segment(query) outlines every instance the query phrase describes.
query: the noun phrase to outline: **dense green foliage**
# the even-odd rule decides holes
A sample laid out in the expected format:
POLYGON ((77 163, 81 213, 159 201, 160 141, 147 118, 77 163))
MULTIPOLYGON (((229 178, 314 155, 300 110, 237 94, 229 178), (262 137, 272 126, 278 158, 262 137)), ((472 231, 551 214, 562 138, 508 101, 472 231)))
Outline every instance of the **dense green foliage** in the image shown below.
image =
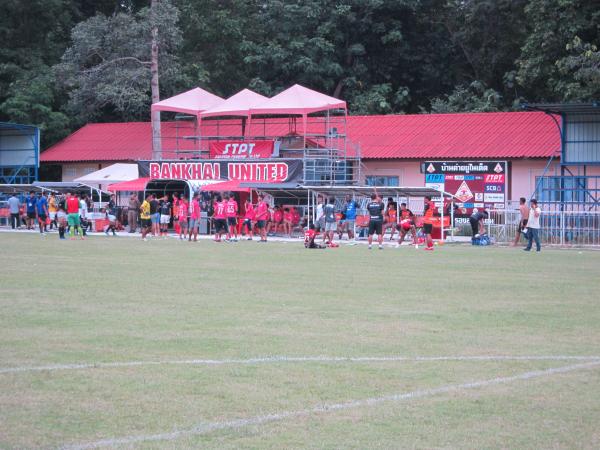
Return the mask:
POLYGON ((600 96, 600 2, 583 0, 162 0, 158 15, 149 14, 149 0, 4 0, 0 24, 0 119, 41 125, 47 145, 86 121, 149 120, 150 95, 149 52, 153 19, 160 26, 160 85, 162 97, 199 85, 226 97, 247 86, 269 96, 296 82, 347 100, 353 114, 510 110, 521 102, 589 100, 600 96))

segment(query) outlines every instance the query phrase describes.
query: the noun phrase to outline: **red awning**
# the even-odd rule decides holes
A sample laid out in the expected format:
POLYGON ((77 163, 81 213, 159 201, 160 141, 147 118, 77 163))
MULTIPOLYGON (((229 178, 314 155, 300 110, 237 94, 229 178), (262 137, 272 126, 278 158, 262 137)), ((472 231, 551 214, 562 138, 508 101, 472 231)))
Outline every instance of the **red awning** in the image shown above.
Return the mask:
POLYGON ((248 187, 240 187, 241 180, 230 180, 221 182, 206 185, 199 188, 203 191, 216 192, 223 192, 227 191, 232 192, 250 192, 251 189, 248 187))
POLYGON ((113 192, 120 191, 128 191, 133 192, 144 191, 150 179, 151 178, 138 178, 133 180, 117 183, 112 184, 108 186, 108 190, 113 192))

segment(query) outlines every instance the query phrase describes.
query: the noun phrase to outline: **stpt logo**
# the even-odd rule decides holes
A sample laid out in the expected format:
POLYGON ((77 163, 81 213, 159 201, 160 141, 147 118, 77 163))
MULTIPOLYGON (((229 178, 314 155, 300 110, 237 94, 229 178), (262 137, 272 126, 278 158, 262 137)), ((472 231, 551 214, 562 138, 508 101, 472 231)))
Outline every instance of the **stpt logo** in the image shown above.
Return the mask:
POLYGON ((272 156, 274 149, 274 141, 220 141, 216 142, 211 142, 209 146, 210 157, 216 159, 246 159, 269 158, 272 156))

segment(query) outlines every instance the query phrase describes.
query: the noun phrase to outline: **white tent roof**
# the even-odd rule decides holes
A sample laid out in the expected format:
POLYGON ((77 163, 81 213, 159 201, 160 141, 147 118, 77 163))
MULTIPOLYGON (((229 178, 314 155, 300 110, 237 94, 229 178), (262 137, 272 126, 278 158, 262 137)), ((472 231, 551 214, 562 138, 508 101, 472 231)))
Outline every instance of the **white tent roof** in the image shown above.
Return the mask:
POLYGON ((86 184, 107 184, 133 180, 139 177, 137 164, 117 163, 97 171, 78 178, 73 181, 86 184))

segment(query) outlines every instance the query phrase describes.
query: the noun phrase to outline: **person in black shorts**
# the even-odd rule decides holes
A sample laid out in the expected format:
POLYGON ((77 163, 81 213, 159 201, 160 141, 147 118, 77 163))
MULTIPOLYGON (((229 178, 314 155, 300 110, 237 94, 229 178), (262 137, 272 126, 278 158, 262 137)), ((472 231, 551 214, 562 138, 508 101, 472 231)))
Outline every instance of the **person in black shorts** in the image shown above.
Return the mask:
POLYGON ((470 224, 472 229, 472 239, 479 238, 480 234, 484 234, 485 230, 484 219, 488 219, 488 214, 486 210, 479 211, 478 209, 474 209, 472 214, 469 219, 470 224))
POLYGON ((368 248, 371 249, 372 245, 373 236, 376 232, 378 236, 379 249, 383 249, 383 212, 385 207, 383 203, 376 193, 371 194, 371 201, 367 205, 367 210, 369 214, 368 244, 368 248))

